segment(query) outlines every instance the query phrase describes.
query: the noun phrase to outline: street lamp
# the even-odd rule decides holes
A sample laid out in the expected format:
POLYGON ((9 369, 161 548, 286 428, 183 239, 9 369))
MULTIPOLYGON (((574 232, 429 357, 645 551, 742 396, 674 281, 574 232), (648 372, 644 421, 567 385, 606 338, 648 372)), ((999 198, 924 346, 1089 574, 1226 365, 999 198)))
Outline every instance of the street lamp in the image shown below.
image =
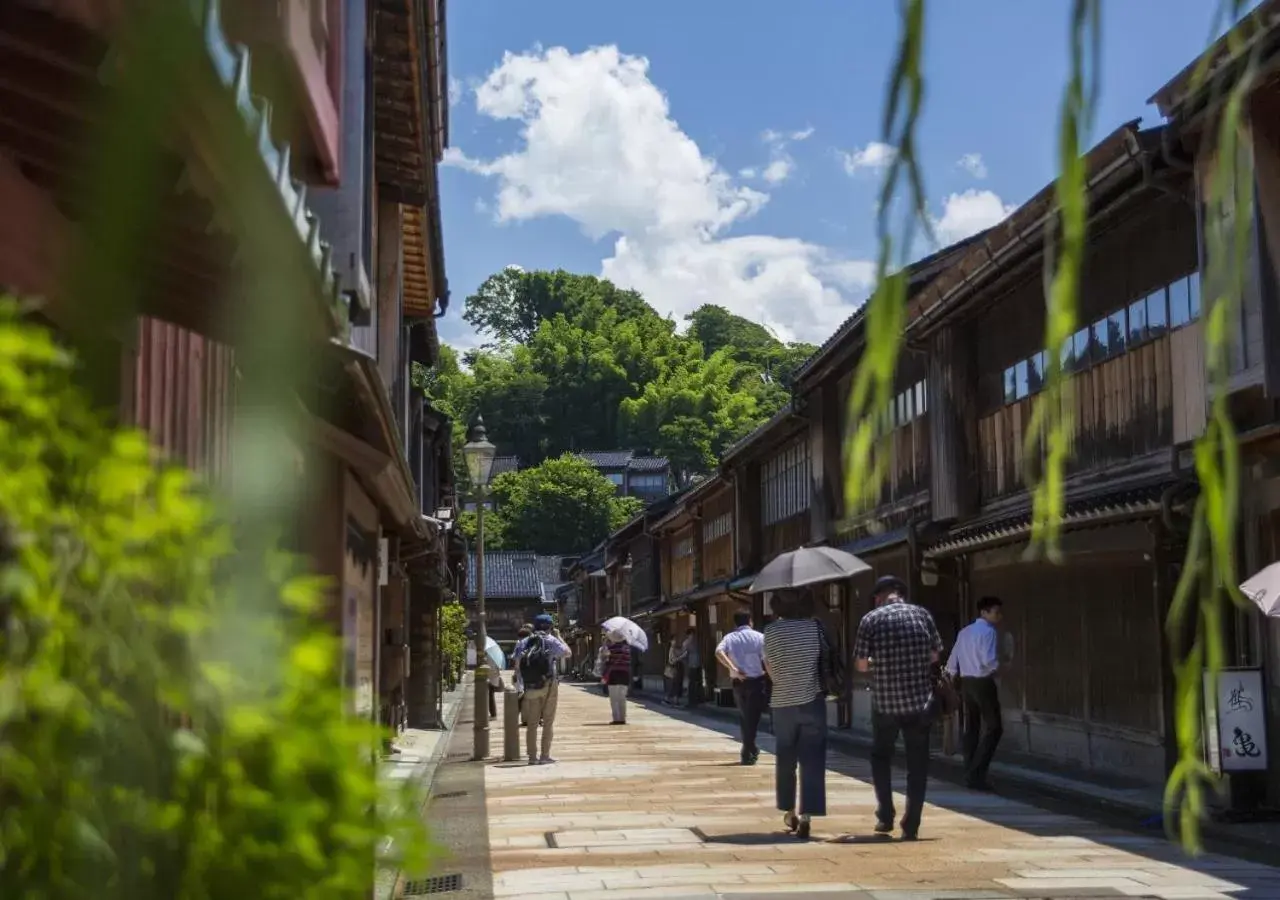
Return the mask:
POLYGON ((487 759, 489 752, 489 674, 486 662, 487 628, 485 598, 484 516, 485 510, 485 495, 491 474, 497 447, 488 441, 482 417, 478 415, 468 433, 468 441, 463 448, 469 477, 477 504, 476 579, 477 616, 478 622, 475 685, 474 759, 479 760, 487 759))

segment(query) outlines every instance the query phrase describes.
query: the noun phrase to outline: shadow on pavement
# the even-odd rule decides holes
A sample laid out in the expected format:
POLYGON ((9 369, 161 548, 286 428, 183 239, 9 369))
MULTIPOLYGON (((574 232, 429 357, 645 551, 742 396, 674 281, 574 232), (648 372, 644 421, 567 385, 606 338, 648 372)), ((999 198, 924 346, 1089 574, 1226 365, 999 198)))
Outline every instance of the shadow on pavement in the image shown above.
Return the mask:
POLYGON ((406 875, 409 879, 426 877, 439 878, 457 874, 461 876, 462 888, 448 892, 449 900, 478 900, 494 896, 485 788, 485 763, 471 760, 474 736, 473 703, 464 702, 442 763, 435 776, 430 799, 424 812, 431 840, 437 851, 430 873, 425 876, 406 875))
MULTIPOLYGON (((962 787, 947 768, 933 767, 928 802, 933 807, 956 812, 1019 831, 1029 837, 1062 838, 1080 837, 1106 848, 1133 854, 1161 864, 1172 864, 1220 881, 1220 893, 1244 900, 1280 898, 1280 852, 1270 848, 1240 845, 1206 836, 1206 849, 1210 856, 1193 859, 1167 839, 1162 829, 1147 828, 1126 814, 1043 795, 1011 785, 1001 785, 997 792, 977 793, 962 787)), ((737 739, 739 728, 731 710, 672 707, 650 697, 632 694, 628 702, 650 711, 737 739)), ((832 742, 828 747, 828 771, 870 784, 865 750, 832 742)), ((768 835, 720 835, 707 838, 709 843, 732 843, 739 836, 743 843, 773 844, 783 841, 768 835)), ((769 765, 773 744, 768 714, 760 726, 761 765, 769 765)), ((867 844, 896 844, 901 842, 879 836, 847 835, 830 843, 867 844)), ((895 761, 894 788, 899 793, 905 789, 901 747, 895 761)), ((728 759, 717 765, 731 766, 740 764, 728 759)), ((929 828, 927 810, 923 829, 929 828)), ((922 835, 920 842, 932 840, 922 835)))

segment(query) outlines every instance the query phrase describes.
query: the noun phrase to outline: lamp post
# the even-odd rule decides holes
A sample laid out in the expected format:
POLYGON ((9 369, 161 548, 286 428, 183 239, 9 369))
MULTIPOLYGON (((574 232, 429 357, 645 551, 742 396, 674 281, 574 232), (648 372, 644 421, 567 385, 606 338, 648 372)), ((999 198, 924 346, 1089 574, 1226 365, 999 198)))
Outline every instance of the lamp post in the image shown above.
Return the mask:
POLYGON ((485 760, 489 754, 489 674, 485 649, 487 642, 487 625, 485 599, 485 582, 484 529, 485 497, 497 448, 488 441, 482 417, 478 415, 468 433, 468 442, 462 447, 477 506, 476 570, 475 583, 478 622, 475 685, 474 760, 485 760))

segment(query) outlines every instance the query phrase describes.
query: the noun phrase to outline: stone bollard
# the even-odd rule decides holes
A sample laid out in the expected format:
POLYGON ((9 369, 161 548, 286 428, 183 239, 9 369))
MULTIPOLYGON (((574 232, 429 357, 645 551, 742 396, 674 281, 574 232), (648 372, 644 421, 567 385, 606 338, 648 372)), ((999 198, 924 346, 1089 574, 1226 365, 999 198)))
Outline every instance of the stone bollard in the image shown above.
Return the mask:
POLYGON ((509 762, 520 760, 520 710, 519 695, 514 691, 506 689, 503 693, 504 743, 504 760, 509 762))

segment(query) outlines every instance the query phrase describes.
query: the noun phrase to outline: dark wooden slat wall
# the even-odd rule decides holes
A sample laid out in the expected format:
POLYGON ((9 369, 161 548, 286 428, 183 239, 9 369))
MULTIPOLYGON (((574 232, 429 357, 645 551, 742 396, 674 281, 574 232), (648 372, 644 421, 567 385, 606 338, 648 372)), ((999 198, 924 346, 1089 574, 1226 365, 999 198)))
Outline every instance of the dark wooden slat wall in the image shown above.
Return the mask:
POLYGON ((234 354, 231 348, 180 327, 154 318, 143 318, 139 324, 133 383, 134 424, 146 432, 164 457, 183 464, 216 481, 226 476, 230 463, 230 432, 235 394, 234 354))

